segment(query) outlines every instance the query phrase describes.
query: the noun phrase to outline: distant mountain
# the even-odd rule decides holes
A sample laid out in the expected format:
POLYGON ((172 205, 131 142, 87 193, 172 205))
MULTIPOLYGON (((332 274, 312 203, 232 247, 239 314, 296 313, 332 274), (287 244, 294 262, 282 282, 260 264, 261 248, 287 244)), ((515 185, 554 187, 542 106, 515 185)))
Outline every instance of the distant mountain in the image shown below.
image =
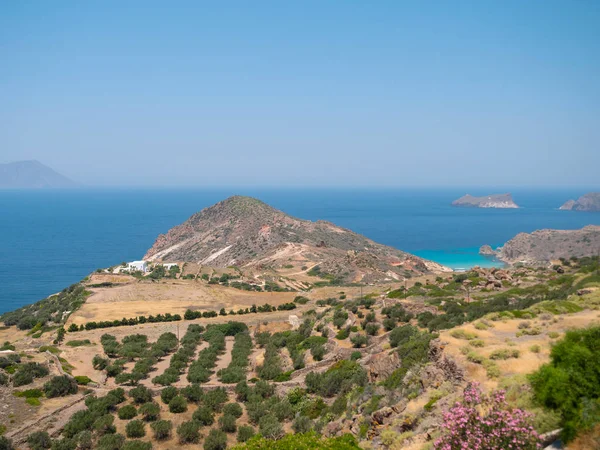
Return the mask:
POLYGON ((62 175, 34 159, 29 161, 22 161, 5 164, 0 164, 0 189, 20 188, 31 189, 56 188, 65 188, 78 187, 77 183, 62 175))
POLYGON ((514 202, 510 193, 504 194, 496 194, 480 197, 476 197, 468 194, 452 202, 452 206, 463 207, 493 208, 519 208, 519 206, 514 202))
POLYGON ((401 279, 408 273, 424 273, 450 270, 440 265, 390 247, 379 244, 363 236, 325 221, 314 222, 295 218, 275 209, 259 200, 250 197, 234 196, 203 210, 159 237, 143 259, 148 260, 193 262, 214 267, 238 266, 257 269, 286 264, 293 260, 308 268, 317 266, 321 274, 327 274, 346 281, 367 282, 401 279))
POLYGON ((498 259, 510 263, 544 263, 561 258, 579 257, 596 255, 600 248, 600 226, 589 225, 578 230, 554 230, 550 229, 538 230, 531 233, 520 233, 510 240, 496 252, 498 259))
POLYGON ((559 209, 562 210, 587 211, 600 211, 600 192, 592 192, 586 194, 582 196, 577 200, 569 200, 562 205, 559 209))

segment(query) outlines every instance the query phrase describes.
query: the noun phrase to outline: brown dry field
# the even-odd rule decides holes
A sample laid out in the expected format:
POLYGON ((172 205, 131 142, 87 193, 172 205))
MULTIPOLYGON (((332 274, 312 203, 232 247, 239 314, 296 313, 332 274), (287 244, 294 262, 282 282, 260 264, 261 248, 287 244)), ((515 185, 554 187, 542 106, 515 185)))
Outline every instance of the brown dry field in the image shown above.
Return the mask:
POLYGON ((110 320, 168 313, 183 315, 187 309, 198 310, 218 310, 224 308, 228 311, 268 303, 275 306, 292 301, 299 293, 291 292, 253 292, 215 285, 209 285, 200 281, 192 280, 168 280, 154 283, 147 281, 126 284, 109 288, 96 288, 90 289, 93 293, 81 308, 72 314, 67 323, 67 328, 71 323, 82 324, 92 321, 110 320))
MULTIPOLYGON (((68 320, 66 327, 73 323, 80 325, 92 321, 101 321, 169 313, 183 315, 187 309, 198 310, 217 310, 224 308, 228 311, 268 303, 275 306, 292 301, 298 295, 304 295, 314 300, 332 297, 338 298, 342 292, 350 299, 369 294, 380 295, 391 289, 398 289, 402 283, 391 283, 374 286, 348 286, 344 287, 336 286, 316 288, 309 292, 252 292, 216 285, 211 285, 199 280, 164 280, 156 283, 146 280, 140 282, 129 276, 123 275, 101 275, 95 274, 91 276, 90 283, 113 282, 122 284, 109 288, 91 288, 92 294, 81 308, 73 313, 68 320)), ((407 282, 408 288, 418 281, 434 280, 435 276, 430 275, 411 279, 407 282)))

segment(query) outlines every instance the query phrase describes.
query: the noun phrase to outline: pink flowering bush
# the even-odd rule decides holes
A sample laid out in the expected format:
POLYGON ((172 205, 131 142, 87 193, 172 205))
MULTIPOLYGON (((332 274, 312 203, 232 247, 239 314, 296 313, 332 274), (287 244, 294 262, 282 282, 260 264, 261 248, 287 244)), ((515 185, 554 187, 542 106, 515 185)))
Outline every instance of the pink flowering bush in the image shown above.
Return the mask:
POLYGON ((448 412, 444 413, 443 427, 445 434, 434 443, 434 449, 439 450, 531 450, 540 448, 539 437, 531 425, 531 414, 519 409, 506 409, 504 391, 497 391, 488 396, 483 395, 477 383, 471 383, 465 388, 463 402, 457 402, 448 412))

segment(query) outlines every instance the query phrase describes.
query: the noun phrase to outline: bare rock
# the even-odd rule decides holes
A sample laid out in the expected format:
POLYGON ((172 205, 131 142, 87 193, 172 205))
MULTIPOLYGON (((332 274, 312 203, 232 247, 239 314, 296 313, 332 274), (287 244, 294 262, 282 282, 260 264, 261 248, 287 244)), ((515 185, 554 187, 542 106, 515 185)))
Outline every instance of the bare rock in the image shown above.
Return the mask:
POLYGON ((374 354, 367 360, 366 364, 369 368, 368 374, 370 382, 376 382, 385 379, 391 375, 393 371, 401 366, 401 360, 396 352, 384 354, 374 354))
POLYGON ((496 251, 493 250, 491 246, 486 244, 486 245, 481 246, 479 250, 479 254, 485 256, 494 256, 496 255, 496 251))
MULTIPOLYGON (((342 429, 342 427, 340 423, 336 421, 332 422, 329 422, 326 426, 324 430, 324 435, 327 437, 333 437, 338 435, 342 429)), ((359 427, 358 430, 359 432, 359 427)))

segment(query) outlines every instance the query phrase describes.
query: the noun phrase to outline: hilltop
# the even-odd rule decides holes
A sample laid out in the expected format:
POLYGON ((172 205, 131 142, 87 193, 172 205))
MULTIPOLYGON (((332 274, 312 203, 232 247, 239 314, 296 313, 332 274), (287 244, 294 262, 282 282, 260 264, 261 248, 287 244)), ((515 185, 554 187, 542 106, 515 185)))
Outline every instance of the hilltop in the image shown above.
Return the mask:
POLYGON ((592 192, 586 194, 582 196, 577 200, 569 200, 562 205, 559 209, 562 210, 587 211, 600 211, 600 192, 592 192))
POLYGON ((325 221, 313 222, 292 217, 254 198, 239 196, 234 196, 201 211, 159 237, 143 258, 152 261, 180 261, 220 267, 234 266, 258 269, 297 264, 303 271, 312 270, 324 276, 346 281, 367 282, 400 279, 409 274, 449 270, 440 265, 390 247, 379 244, 363 236, 325 221))
POLYGON ((487 196, 477 197, 468 194, 452 202, 452 206, 463 207, 494 208, 499 208, 506 209, 519 208, 519 206, 514 202, 510 193, 506 193, 504 194, 492 194, 487 196))
POLYGON ((29 189, 52 188, 67 188, 76 187, 77 183, 62 175, 45 165, 34 159, 29 161, 22 161, 5 164, 0 164, 0 189, 29 189))

